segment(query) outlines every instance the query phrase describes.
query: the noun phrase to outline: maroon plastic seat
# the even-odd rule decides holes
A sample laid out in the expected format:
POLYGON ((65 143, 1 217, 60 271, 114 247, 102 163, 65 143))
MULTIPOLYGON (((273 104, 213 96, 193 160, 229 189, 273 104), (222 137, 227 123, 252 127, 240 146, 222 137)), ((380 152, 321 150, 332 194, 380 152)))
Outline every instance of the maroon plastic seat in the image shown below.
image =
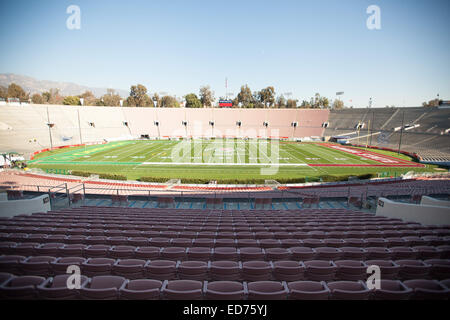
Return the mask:
POLYGON ((79 290, 81 298, 89 300, 113 300, 118 299, 119 295, 118 294, 119 290, 123 285, 126 281, 126 279, 122 277, 118 276, 105 275, 103 276, 95 276, 86 284, 79 290))
POLYGON ((59 256, 64 257, 83 257, 84 255, 84 250, 89 246, 82 244, 66 244, 61 248, 59 249, 58 254, 59 256))
POLYGON ((321 260, 313 260, 309 261, 304 262, 306 269, 305 274, 305 278, 312 281, 331 281, 335 279, 335 274, 337 270, 337 266, 331 261, 321 260))
POLYGON ((112 237, 108 237, 106 241, 106 244, 113 246, 123 246, 128 244, 128 238, 124 236, 110 236, 112 237))
POLYGON ((107 237, 105 236, 88 236, 85 240, 86 244, 91 245, 106 245, 107 243, 107 237))
POLYGON ((347 247, 366 247, 366 243, 363 238, 347 238, 345 239, 344 240, 344 246, 347 247))
MULTIPOLYGON (((52 278, 48 278, 47 280, 36 288, 39 299, 52 300, 73 300, 79 298, 79 291, 76 289, 69 289, 67 283, 67 282, 71 276, 70 274, 59 274, 52 278)), ((80 277, 80 283, 79 283, 81 287, 85 286, 89 280, 86 276, 82 275, 80 277)))
POLYGON ((42 284, 46 279, 43 277, 26 275, 28 276, 23 276, 13 277, 0 286, 0 300, 7 300, 11 299, 16 300, 28 300, 37 298, 37 294, 36 287, 42 284))
POLYGON ((394 255, 392 251, 390 249, 382 247, 366 247, 365 249, 367 253, 366 258, 370 260, 391 260, 394 255))
POLYGON ((109 245, 99 244, 95 245, 89 245, 88 247, 84 249, 83 253, 85 257, 90 258, 102 257, 106 257, 108 256, 108 252, 111 248, 109 245))
POLYGON ((302 240, 303 242, 303 246, 313 248, 324 247, 324 243, 322 239, 308 238, 302 240))
POLYGON ((238 239, 237 242, 237 246, 240 248, 252 247, 256 247, 259 248, 260 246, 259 241, 254 239, 238 239))
POLYGON ((191 247, 187 249, 187 258, 188 260, 201 261, 206 261, 210 260, 211 256, 211 248, 207 247, 191 247))
POLYGON ((3 241, 5 242, 0 242, 0 255, 9 255, 14 253, 14 246, 15 248, 17 244, 16 242, 8 241, 3 241))
POLYGON ((300 247, 304 244, 303 243, 300 239, 295 239, 290 238, 286 239, 281 239, 280 241, 281 245, 283 248, 300 247))
POLYGON ((132 246, 122 245, 116 245, 118 246, 114 246, 109 250, 108 251, 108 256, 115 259, 129 259, 134 258, 135 255, 136 247, 132 246))
POLYGON ((274 261, 281 260, 289 260, 291 255, 291 253, 288 249, 284 248, 268 248, 266 249, 265 250, 266 256, 266 260, 274 261))
POLYGON ((366 245, 366 247, 387 247, 388 245, 388 241, 383 238, 367 238, 365 239, 366 245))
POLYGON ((367 251, 363 248, 357 247, 341 247, 340 249, 342 252, 342 259, 349 260, 363 260, 365 259, 367 255, 367 251))
POLYGON ((386 237, 387 245, 388 247, 392 247, 405 246, 407 245, 407 243, 403 238, 399 237, 388 237, 387 239, 386 237))
POLYGON ((17 244, 14 248, 13 254, 18 255, 27 256, 25 257, 32 256, 36 253, 35 252, 36 249, 39 245, 39 243, 31 242, 27 242, 29 243, 23 242, 25 243, 17 243, 17 244))
POLYGON ((175 260, 173 261, 181 260, 185 260, 186 256, 186 248, 182 247, 166 247, 162 248, 161 253, 160 252, 161 259, 168 260, 175 260))
POLYGON ((374 265, 379 267, 380 268, 381 276, 383 279, 390 279, 394 280, 397 279, 398 272, 400 271, 400 266, 395 263, 394 261, 390 260, 366 260, 365 262, 367 266, 369 266, 374 265))
POLYGON ((20 262, 22 262, 26 260, 26 256, 16 255, 8 255, 4 256, 0 256, 0 272, 2 272, 11 273, 16 275, 20 274, 20 270, 19 266, 20 262))
POLYGON ((418 257, 418 252, 412 248, 410 247, 393 247, 389 249, 393 252, 393 258, 394 260, 411 259, 417 259, 418 257))
POLYGON ((400 266, 400 270, 398 276, 401 280, 420 279, 428 279, 431 268, 431 266, 427 264, 420 260, 404 259, 406 260, 397 260, 394 262, 400 266))
POLYGON ((442 280, 449 279, 450 279, 450 259, 430 259, 423 261, 427 264, 431 266, 430 269, 430 275, 432 279, 442 280))
POLYGON ((330 290, 331 294, 330 299, 335 300, 368 300, 371 292, 365 285, 363 281, 337 281, 335 282, 328 282, 327 285, 330 290))
POLYGON ((426 240, 425 240, 418 236, 405 236, 407 237, 403 237, 404 241, 406 242, 406 246, 413 246, 411 247, 417 246, 426 245, 426 240))
POLYGON ((110 275, 111 273, 112 266, 115 262, 115 260, 114 259, 106 258, 89 258, 83 263, 81 268, 82 272, 82 274, 87 276, 90 277, 97 276, 110 275))
POLYGON ((412 289, 408 288, 401 282, 397 280, 389 280, 382 279, 380 282, 380 289, 372 289, 372 298, 375 300, 408 300, 412 294, 412 289))
POLYGON ((150 246, 159 247, 169 247, 170 245, 170 238, 156 237, 154 237, 149 240, 149 244, 150 246))
POLYGON ((241 282, 229 281, 215 281, 213 282, 208 282, 206 285, 205 294, 205 298, 209 300, 243 300, 245 296, 244 286, 241 282))
POLYGON ((210 267, 210 276, 212 280, 225 281, 237 281, 241 280, 241 271, 240 267, 238 263, 234 261, 212 261, 210 267))
POLYGON ((19 263, 19 267, 21 271, 21 274, 48 277, 52 275, 52 270, 49 263, 57 261, 55 257, 47 256, 33 256, 35 257, 30 257, 23 261, 19 263))
POLYGON ((293 282, 289 282, 287 285, 289 290, 289 298, 296 300, 329 300, 330 291, 326 285, 326 283, 322 281, 321 282, 313 281, 297 281, 293 282))
POLYGON ((239 254, 241 261, 264 260, 265 256, 265 252, 264 249, 257 247, 243 247, 239 249, 239 254))
POLYGON ((263 281, 271 279, 271 275, 272 267, 270 263, 265 261, 247 261, 242 264, 243 279, 246 281, 263 281))
POLYGON ((238 259, 238 252, 236 248, 232 247, 215 247, 213 251, 213 259, 218 261, 223 260, 230 260, 237 261, 238 259))
POLYGON ((408 280, 403 282, 405 286, 413 290, 412 299, 417 300, 445 300, 449 299, 450 295, 450 290, 437 281, 433 280, 418 279, 416 280, 408 280))
POLYGON ((179 279, 194 280, 196 280, 201 281, 207 279, 208 265, 205 261, 184 261, 182 262, 181 262, 177 269, 179 279))
MULTIPOLYGON (((333 262, 337 265, 336 279, 344 281, 354 281, 363 280, 367 279, 367 266, 364 262, 355 260, 337 260, 333 262)), ((331 286, 330 289, 331 291, 331 286)))
POLYGON ((163 288, 163 294, 166 299, 173 300, 197 300, 202 299, 202 294, 203 284, 201 281, 191 280, 172 280, 167 283, 166 288, 163 288))
POLYGON ((171 245, 174 247, 182 247, 186 248, 191 246, 192 244, 192 239, 188 238, 175 238, 177 239, 172 239, 171 245))
POLYGON ((282 300, 287 299, 288 291, 282 283, 274 281, 257 281, 255 282, 251 282, 247 284, 248 290, 248 300, 282 300))
POLYGON ((127 279, 141 279, 145 278, 145 267, 147 262, 145 260, 137 259, 119 259, 112 265, 112 274, 124 277, 127 279))
POLYGON ((159 259, 160 255, 160 247, 146 246, 144 247, 137 247, 135 251, 135 258, 137 259, 152 260, 159 259))
POLYGON ((127 240, 127 245, 139 247, 145 247, 149 245, 149 239, 145 237, 137 236, 133 237, 129 237, 127 240))
POLYGON ((338 260, 342 256, 342 252, 340 249, 331 247, 317 247, 316 249, 315 247, 316 255, 316 259, 319 260, 338 260))
POLYGON ((146 274, 146 278, 158 280, 171 280, 176 278, 176 262, 167 260, 153 260, 146 264, 145 270, 146 274))
POLYGON ((235 248, 237 245, 235 239, 227 238, 217 238, 215 241, 215 247, 231 247, 235 248))
POLYGON ((343 239, 331 238, 325 238, 324 240, 323 238, 324 244, 325 246, 330 247, 340 248, 346 245, 346 244, 343 239))
POLYGON ((316 253, 315 249, 308 247, 291 247, 289 249, 291 253, 291 258, 292 260, 301 261, 307 261, 315 259, 316 255, 316 253))
POLYGON ((131 280, 125 283, 120 289, 119 293, 120 299, 129 300, 156 300, 160 298, 160 291, 162 287, 162 282, 158 280, 142 279, 137 279, 135 280, 131 280))
POLYGON ((195 247, 202 247, 213 248, 214 246, 214 239, 208 238, 196 238, 198 239, 194 239, 193 242, 192 246, 195 247))
POLYGON ((422 260, 435 259, 439 259, 441 255, 441 253, 433 246, 416 246, 412 248, 413 250, 417 251, 417 258, 422 260))
POLYGON ((270 248, 279 248, 281 247, 281 243, 280 240, 276 239, 263 239, 259 240, 260 247, 265 249, 270 248))
POLYGON ((305 266, 303 262, 295 261, 275 261, 273 264, 273 275, 276 280, 283 281, 288 281, 290 282, 304 280, 305 266))
POLYGON ((54 275, 58 275, 67 273, 68 266, 75 265, 81 266, 86 260, 85 258, 81 257, 62 257, 60 258, 59 258, 55 261, 50 263, 51 268, 54 275))
POLYGON ((66 245, 69 244, 85 244, 86 242, 87 236, 85 235, 69 235, 64 242, 66 245))

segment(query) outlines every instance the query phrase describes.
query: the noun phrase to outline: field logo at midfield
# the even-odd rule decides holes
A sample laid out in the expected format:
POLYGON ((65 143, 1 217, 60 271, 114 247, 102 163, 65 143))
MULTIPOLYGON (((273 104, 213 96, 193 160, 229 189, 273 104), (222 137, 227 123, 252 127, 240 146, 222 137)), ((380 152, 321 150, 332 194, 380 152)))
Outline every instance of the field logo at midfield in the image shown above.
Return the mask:
MULTIPOLYGON (((219 165, 256 165, 261 166, 260 171, 260 175, 274 175, 278 173, 279 167, 279 140, 275 137, 278 137, 278 130, 271 130, 271 136, 272 140, 270 144, 266 140, 256 139, 248 139, 248 148, 246 148, 246 142, 241 139, 237 140, 233 138, 225 138, 218 141, 205 141, 202 139, 195 139, 181 142, 172 148, 171 153, 172 163, 177 163, 210 165, 214 164, 219 165), (248 164, 244 161, 248 158, 248 164), (259 163, 258 159, 263 160, 259 163)), ((251 132, 243 132, 243 136, 258 136, 252 129, 251 132)), ((223 135, 216 129, 215 136, 231 136, 232 134, 223 135)))

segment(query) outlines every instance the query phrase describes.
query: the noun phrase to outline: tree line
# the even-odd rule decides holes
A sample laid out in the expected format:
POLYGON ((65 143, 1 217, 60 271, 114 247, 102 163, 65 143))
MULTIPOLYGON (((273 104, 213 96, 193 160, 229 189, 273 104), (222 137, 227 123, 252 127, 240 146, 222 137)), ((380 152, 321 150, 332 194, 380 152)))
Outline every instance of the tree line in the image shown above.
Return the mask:
MULTIPOLYGON (((62 96, 58 88, 54 88, 42 93, 36 93, 30 96, 30 93, 26 93, 24 89, 15 83, 11 83, 7 88, 0 86, 0 99, 17 98, 21 101, 26 102, 31 102, 35 104, 52 104, 96 106, 117 106, 132 107, 155 107, 172 108, 183 107, 192 108, 213 107, 216 100, 213 92, 209 86, 203 86, 199 89, 199 93, 190 93, 184 96, 182 100, 178 99, 173 96, 167 95, 159 96, 158 92, 150 96, 146 87, 143 84, 131 85, 129 96, 125 99, 112 89, 107 89, 107 93, 98 98, 90 91, 87 91, 82 94, 74 96, 62 96)), ((307 108, 318 109, 331 108, 340 109, 344 107, 343 101, 336 99, 331 105, 329 99, 317 93, 308 100, 287 99, 284 95, 277 95, 273 86, 269 86, 258 91, 252 91, 248 85, 243 85, 235 98, 231 99, 233 108, 307 108)), ((219 97, 220 101, 229 97, 219 97)))

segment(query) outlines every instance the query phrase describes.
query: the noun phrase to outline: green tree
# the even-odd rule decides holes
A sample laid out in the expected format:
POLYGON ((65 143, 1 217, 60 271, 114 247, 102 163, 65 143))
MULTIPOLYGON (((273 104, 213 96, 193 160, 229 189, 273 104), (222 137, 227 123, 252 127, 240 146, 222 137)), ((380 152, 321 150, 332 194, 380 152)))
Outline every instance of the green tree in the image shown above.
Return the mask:
POLYGON ((325 97, 321 97, 320 102, 321 107, 324 108, 328 108, 329 106, 329 99, 325 97))
POLYGON ((277 108, 286 108, 286 100, 284 96, 282 95, 281 95, 277 97, 276 104, 277 108))
POLYGON ((44 92, 42 95, 44 99, 45 103, 54 104, 62 104, 63 102, 64 97, 62 97, 59 93, 59 89, 55 88, 51 88, 48 92, 44 92))
POLYGON ((113 89, 107 89, 107 93, 104 95, 99 99, 97 101, 96 105, 109 106, 120 106, 120 102, 121 98, 113 89))
POLYGON ((422 106, 423 105, 425 107, 435 107, 439 106, 439 105, 442 100, 436 99, 432 99, 434 100, 431 100, 427 102, 423 102, 422 106))
POLYGON ((333 103, 333 109, 342 109, 344 108, 344 104, 343 101, 339 100, 340 99, 335 99, 333 103))
POLYGON ((270 87, 267 87, 258 92, 257 96, 260 103, 262 103, 265 108, 267 106, 270 107, 274 106, 275 102, 275 90, 273 86, 268 86, 270 87))
POLYGON ((4 99, 6 100, 8 96, 8 89, 6 87, 0 86, 0 98, 4 99))
POLYGON ((63 104, 66 105, 80 105, 80 98, 77 96, 66 96, 63 101, 63 104))
POLYGON ((286 104, 286 108, 297 108, 297 106, 298 100, 294 99, 288 99, 286 104))
POLYGON ((153 106, 153 104, 151 100, 147 94, 147 88, 141 84, 137 84, 139 85, 135 85, 131 86, 130 90, 130 94, 128 98, 127 99, 127 105, 129 106, 144 107, 153 106))
POLYGON ((33 94, 31 98, 33 103, 36 104, 44 104, 45 102, 45 101, 42 95, 38 93, 34 93, 36 94, 33 94))
POLYGON ((77 97, 82 98, 83 98, 83 105, 88 106, 94 106, 98 104, 99 100, 100 99, 97 99, 91 91, 85 91, 85 92, 77 97))
POLYGON ((207 107, 211 107, 214 101, 214 93, 210 88, 210 86, 204 86, 200 88, 200 98, 202 105, 207 107))
POLYGON ((177 101, 175 97, 170 96, 166 95, 161 98, 160 107, 169 108, 175 108, 180 106, 179 102, 177 101))
POLYGON ((24 101, 29 100, 29 94, 28 94, 24 91, 22 87, 14 83, 11 83, 8 87, 8 89, 7 94, 9 98, 17 98, 21 101, 24 101))
POLYGON ((252 92, 248 86, 249 85, 243 85, 245 86, 241 86, 240 92, 238 93, 237 98, 238 103, 241 103, 244 108, 253 108, 254 106, 254 98, 252 94, 252 92))
POLYGON ((201 102, 198 98, 194 93, 191 93, 185 96, 186 104, 186 108, 200 108, 202 107, 202 103, 201 102))
POLYGON ((310 108, 312 107, 310 102, 306 101, 307 100, 302 100, 301 104, 300 105, 301 108, 310 108))

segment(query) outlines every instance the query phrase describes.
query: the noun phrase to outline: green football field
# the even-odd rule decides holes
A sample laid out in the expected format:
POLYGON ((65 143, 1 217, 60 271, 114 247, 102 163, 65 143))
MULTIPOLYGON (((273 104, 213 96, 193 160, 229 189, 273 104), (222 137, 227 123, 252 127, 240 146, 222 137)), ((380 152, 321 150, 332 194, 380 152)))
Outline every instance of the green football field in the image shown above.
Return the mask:
POLYGON ((102 174, 103 173, 125 175, 128 179, 153 178, 158 181, 165 179, 180 178, 184 182, 202 182, 212 180, 241 183, 254 183, 266 180, 302 180, 313 181, 325 176, 359 175, 371 173, 393 176, 410 171, 433 171, 436 167, 414 163, 408 156, 386 151, 377 151, 323 143, 302 143, 282 141, 230 139, 217 139, 215 140, 186 140, 182 141, 152 140, 117 141, 104 144, 58 149, 37 154, 33 160, 28 161, 28 166, 40 168, 49 172, 57 171, 66 173, 70 170, 102 174))

